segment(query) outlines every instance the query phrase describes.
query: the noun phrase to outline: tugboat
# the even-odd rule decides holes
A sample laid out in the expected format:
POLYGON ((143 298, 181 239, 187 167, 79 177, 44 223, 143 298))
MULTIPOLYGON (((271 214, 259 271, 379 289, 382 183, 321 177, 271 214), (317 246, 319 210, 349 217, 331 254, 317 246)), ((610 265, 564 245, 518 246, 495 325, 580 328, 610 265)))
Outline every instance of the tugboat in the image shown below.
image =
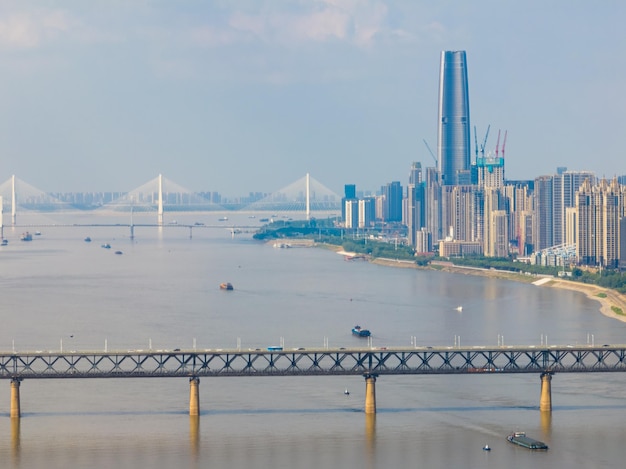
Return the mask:
POLYGON ((352 329, 352 334, 359 337, 369 337, 371 334, 369 330, 361 328, 361 326, 357 325, 352 329))
POLYGON ((533 450, 547 450, 548 446, 542 442, 526 436, 525 432, 515 432, 510 434, 506 437, 507 441, 522 447, 533 450))

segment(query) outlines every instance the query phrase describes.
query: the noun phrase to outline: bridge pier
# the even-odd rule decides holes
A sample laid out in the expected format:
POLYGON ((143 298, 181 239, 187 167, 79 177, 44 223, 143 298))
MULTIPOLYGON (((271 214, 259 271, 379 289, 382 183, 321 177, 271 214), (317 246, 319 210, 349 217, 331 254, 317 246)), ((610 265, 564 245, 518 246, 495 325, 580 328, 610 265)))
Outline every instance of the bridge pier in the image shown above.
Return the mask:
POLYGON ((540 411, 544 411, 548 412, 552 411, 551 388, 552 373, 548 372, 543 372, 540 377, 541 381, 540 404, 540 411))
POLYGON ((366 385, 365 396, 365 414, 376 414, 376 401, 375 384, 377 376, 376 374, 364 374, 365 381, 366 385))
POLYGON ((200 381, 198 377, 193 377, 189 379, 190 387, 189 413, 190 416, 199 416, 200 412, 199 391, 199 385, 200 381))
POLYGON ((17 378, 13 378, 10 382, 11 393, 10 400, 10 417, 18 419, 21 417, 20 398, 20 387, 21 379, 17 378))

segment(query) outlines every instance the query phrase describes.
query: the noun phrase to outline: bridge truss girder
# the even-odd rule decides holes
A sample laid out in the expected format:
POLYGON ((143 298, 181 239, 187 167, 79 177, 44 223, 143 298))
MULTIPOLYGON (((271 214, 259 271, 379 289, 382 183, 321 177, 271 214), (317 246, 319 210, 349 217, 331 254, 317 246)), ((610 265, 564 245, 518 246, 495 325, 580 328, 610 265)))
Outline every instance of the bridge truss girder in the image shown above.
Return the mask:
POLYGON ((375 375, 509 373, 626 372, 626 346, 598 347, 582 346, 538 348, 523 347, 467 348, 367 349, 329 350, 242 351, 238 350, 155 352, 134 351, 124 352, 33 352, 0 354, 0 379, 91 378, 196 377, 343 375, 375 375))

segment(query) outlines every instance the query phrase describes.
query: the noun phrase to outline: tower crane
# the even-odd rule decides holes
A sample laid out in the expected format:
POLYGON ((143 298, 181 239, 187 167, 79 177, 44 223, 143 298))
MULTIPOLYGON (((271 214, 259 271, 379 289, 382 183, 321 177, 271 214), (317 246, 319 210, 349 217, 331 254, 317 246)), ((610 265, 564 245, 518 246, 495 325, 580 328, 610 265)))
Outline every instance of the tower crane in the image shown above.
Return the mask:
POLYGON ((498 137, 495 150, 496 158, 498 157, 499 152, 500 134, 501 131, 499 129, 498 133, 498 137))
POLYGON ((475 142, 475 154, 476 160, 478 157, 478 148, 477 135, 476 126, 474 126, 475 142))
POLYGON ((437 159, 425 139, 423 140, 427 148, 435 163, 435 167, 438 167, 438 163, 437 159))
POLYGON ((504 141, 503 140, 502 151, 502 158, 506 157, 505 156, 505 148, 507 136, 507 130, 505 130, 504 141))
POLYGON ((480 150, 481 151, 481 155, 484 159, 485 153, 485 149, 488 136, 489 134, 490 126, 489 124, 480 150))

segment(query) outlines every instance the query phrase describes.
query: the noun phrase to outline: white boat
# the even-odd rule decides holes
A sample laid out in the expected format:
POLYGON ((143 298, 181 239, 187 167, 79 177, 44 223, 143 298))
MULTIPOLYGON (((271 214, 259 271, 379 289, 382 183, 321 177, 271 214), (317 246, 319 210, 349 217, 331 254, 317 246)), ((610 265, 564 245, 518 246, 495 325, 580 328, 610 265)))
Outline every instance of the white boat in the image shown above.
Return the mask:
POLYGON ((459 306, 454 309, 457 311, 462 312, 463 308, 462 306, 459 306))

